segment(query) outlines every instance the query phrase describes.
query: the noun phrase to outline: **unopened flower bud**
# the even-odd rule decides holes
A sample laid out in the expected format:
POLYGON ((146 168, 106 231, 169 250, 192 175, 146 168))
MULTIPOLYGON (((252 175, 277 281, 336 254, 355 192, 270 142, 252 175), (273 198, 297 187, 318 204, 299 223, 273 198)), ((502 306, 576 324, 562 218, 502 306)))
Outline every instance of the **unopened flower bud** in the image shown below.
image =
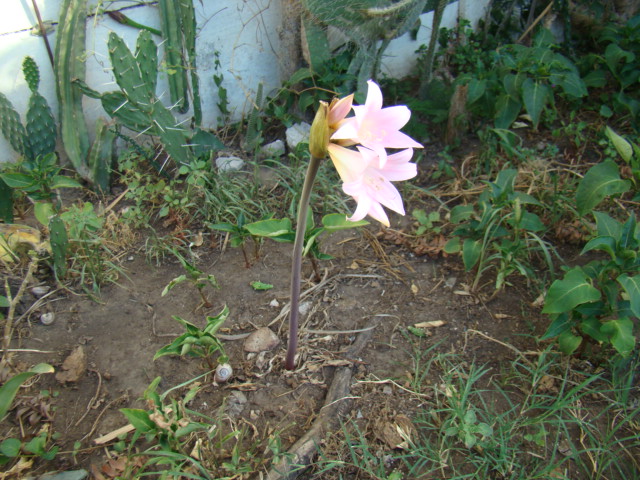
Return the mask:
POLYGON ((330 131, 328 122, 329 108, 328 103, 321 101, 315 117, 311 127, 309 139, 309 151, 313 157, 321 159, 326 157, 329 140, 330 131))

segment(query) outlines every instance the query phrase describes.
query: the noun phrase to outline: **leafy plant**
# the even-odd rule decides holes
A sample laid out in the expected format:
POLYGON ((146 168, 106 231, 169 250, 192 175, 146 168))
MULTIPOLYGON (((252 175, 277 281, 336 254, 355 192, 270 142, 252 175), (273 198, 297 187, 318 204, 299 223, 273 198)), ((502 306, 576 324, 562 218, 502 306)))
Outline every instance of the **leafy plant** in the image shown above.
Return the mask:
POLYGON ((186 332, 178 337, 172 342, 158 350, 154 356, 154 360, 166 355, 187 356, 187 355, 199 357, 205 359, 212 370, 216 368, 211 358, 214 353, 219 352, 219 356, 217 360, 219 364, 226 363, 228 359, 225 353, 223 345, 216 335, 217 330, 222 326, 229 313, 229 309, 225 306, 219 314, 212 317, 207 315, 206 322, 206 326, 202 329, 178 316, 171 317, 178 322, 185 328, 186 332))
POLYGON ((442 222, 439 211, 432 211, 427 214, 424 210, 420 209, 413 209, 412 215, 417 222, 418 226, 415 233, 419 236, 424 234, 427 232, 432 232, 437 234, 442 231, 442 225, 435 225, 442 222))
POLYGON ((515 190, 514 186, 518 171, 514 169, 505 169, 500 172, 494 182, 488 182, 488 187, 479 197, 476 205, 458 205, 450 211, 450 222, 460 225, 452 232, 453 237, 445 244, 445 252, 450 253, 461 253, 466 271, 476 268, 475 277, 471 287, 471 291, 477 291, 484 276, 490 270, 496 270, 495 288, 494 295, 508 284, 508 277, 517 272, 530 281, 539 277, 532 263, 536 254, 541 254, 550 270, 553 272, 552 247, 540 237, 541 233, 546 229, 538 215, 526 208, 542 206, 533 196, 515 190))
POLYGON ((555 109, 555 96, 557 91, 570 100, 576 100, 587 95, 587 89, 574 63, 564 56, 554 50, 553 35, 546 29, 538 32, 531 47, 518 44, 506 45, 498 49, 494 64, 489 68, 476 68, 471 72, 462 74, 456 79, 457 83, 467 85, 467 104, 471 111, 481 116, 493 117, 496 129, 507 129, 514 123, 523 108, 526 112, 534 128, 538 127, 545 107, 555 109))
POLYGON ((171 253, 173 253, 180 262, 186 273, 179 276, 173 279, 166 285, 160 296, 164 296, 176 286, 188 280, 198 291, 202 301, 202 306, 209 308, 212 306, 204 292, 205 287, 209 286, 215 288, 219 288, 219 286, 214 275, 204 273, 188 261, 175 249, 170 249, 171 253))
POLYGON ((567 354, 574 353, 586 338, 599 344, 611 345, 623 357, 628 356, 635 349, 634 320, 640 317, 640 277, 637 273, 640 266, 640 233, 633 213, 624 224, 601 212, 593 212, 596 222, 596 235, 583 247, 582 254, 593 251, 604 253, 608 258, 592 261, 583 266, 574 267, 566 271, 563 278, 555 281, 547 292, 543 313, 551 315, 551 323, 542 339, 557 338, 560 349, 567 354))

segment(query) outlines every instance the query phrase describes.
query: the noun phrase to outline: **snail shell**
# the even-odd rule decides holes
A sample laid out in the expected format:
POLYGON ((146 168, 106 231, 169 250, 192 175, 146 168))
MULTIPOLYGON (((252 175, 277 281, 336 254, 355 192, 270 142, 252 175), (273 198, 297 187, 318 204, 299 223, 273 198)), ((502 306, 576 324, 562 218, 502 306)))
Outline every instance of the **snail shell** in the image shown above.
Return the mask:
POLYGON ((233 370, 230 364, 225 363, 223 364, 219 364, 216 368, 214 379, 214 383, 222 383, 227 382, 231 378, 233 374, 233 370))
POLYGON ((55 318, 55 313, 53 312, 46 312, 48 313, 43 313, 40 318, 40 322, 44 325, 50 325, 54 322, 55 318))

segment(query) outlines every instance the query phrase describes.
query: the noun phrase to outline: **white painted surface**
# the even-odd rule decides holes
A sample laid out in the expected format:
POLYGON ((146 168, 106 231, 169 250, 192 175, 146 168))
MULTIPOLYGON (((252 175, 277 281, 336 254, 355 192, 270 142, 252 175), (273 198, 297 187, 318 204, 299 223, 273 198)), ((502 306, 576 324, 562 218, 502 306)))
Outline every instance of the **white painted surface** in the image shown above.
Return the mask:
MULTIPOLYGON (((215 51, 220 51, 221 71, 229 97, 232 119, 237 120, 252 104, 258 84, 263 82, 265 95, 271 92, 288 78, 291 60, 286 43, 290 25, 283 24, 293 0, 206 0, 194 2, 199 31, 197 40, 198 68, 200 80, 204 127, 216 128, 220 113, 216 105, 218 98, 217 88, 213 82, 215 51)), ((40 68, 41 76, 40 90, 57 115, 57 102, 52 68, 42 38, 31 34, 31 28, 37 23, 31 0, 0 0, 3 10, 0 19, 0 89, 12 102, 23 118, 30 93, 21 72, 22 59, 27 55, 33 56, 40 68)), ((117 89, 110 70, 107 48, 107 39, 110 32, 115 31, 122 37, 130 48, 134 49, 138 29, 120 25, 97 11, 96 4, 116 10, 135 3, 103 1, 90 4, 91 17, 87 21, 87 84, 96 90, 105 91, 117 89)), ((407 35, 392 42, 385 54, 383 73, 400 78, 409 73, 415 64, 417 47, 429 43, 432 13, 421 16, 422 23, 417 40, 413 41, 407 35)), ((447 6, 442 26, 453 27, 460 12, 474 22, 482 15, 488 0, 462 0, 447 6)), ((157 6, 140 6, 122 12, 134 20, 158 29, 160 21, 157 6)), ((61 0, 36 0, 43 20, 57 22, 61 0)), ((92 132, 97 117, 105 116, 99 101, 84 98, 85 116, 92 132)), ((0 138, 0 163, 15 159, 16 155, 4 138, 0 138)), ((159 80, 158 94, 168 102, 166 75, 159 80)), ((55 32, 48 37, 53 50, 55 44, 55 32)))

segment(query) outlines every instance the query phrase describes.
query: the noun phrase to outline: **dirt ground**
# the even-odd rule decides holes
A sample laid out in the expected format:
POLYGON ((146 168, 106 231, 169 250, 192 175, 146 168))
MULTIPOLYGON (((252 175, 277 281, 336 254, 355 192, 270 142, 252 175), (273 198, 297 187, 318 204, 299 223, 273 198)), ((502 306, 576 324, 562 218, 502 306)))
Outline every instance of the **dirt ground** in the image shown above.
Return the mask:
MULTIPOLYGON (((61 291, 50 296, 47 303, 18 324, 20 336, 12 347, 38 352, 17 352, 14 360, 29 365, 46 361, 60 372, 65 359, 80 346, 87 358, 76 378, 65 381, 52 375, 43 375, 37 386, 55 393, 51 401, 52 431, 59 433, 58 444, 57 469, 100 468, 107 461, 106 448, 95 443, 96 439, 128 424, 120 408, 146 408, 141 396, 155 377, 161 377, 159 393, 206 373, 206 364, 198 358, 163 357, 153 361, 155 352, 184 331, 171 316, 175 315, 203 327, 207 315, 216 315, 226 305, 231 313, 220 332, 234 338, 268 325, 281 341, 275 349, 257 354, 244 352, 242 339, 223 341, 235 374, 227 384, 213 385, 211 375, 201 378, 202 387, 189 407, 212 417, 223 414, 235 428, 244 425, 263 441, 277 431, 285 449, 305 432, 319 410, 334 371, 359 330, 374 325, 373 338, 361 354, 354 379, 393 379, 400 387, 411 380, 413 346, 426 349, 438 343, 438 350, 464 353, 470 361, 497 366, 502 358, 512 358, 514 353, 483 335, 527 349, 535 342, 528 335, 543 332, 545 323, 537 308, 530 307, 529 292, 512 288, 486 305, 473 296, 463 294, 467 278, 458 259, 420 257, 386 239, 376 225, 361 231, 335 234, 324 239, 321 247, 335 259, 319 263, 322 281, 316 282, 309 262, 303 265, 303 292, 310 291, 303 299, 298 368, 290 373, 283 366, 287 337, 287 305, 289 300, 290 244, 263 243, 259 258, 247 269, 240 249, 224 246, 223 238, 205 235, 204 245, 193 249, 200 269, 215 276, 221 288, 206 290, 212 307, 203 308, 197 290, 185 282, 161 297, 161 292, 170 280, 183 273, 181 265, 168 256, 160 265, 145 258, 144 250, 133 250, 123 257, 124 273, 116 284, 104 286, 98 300, 61 291), (433 320, 437 326, 423 329, 424 339, 407 333, 407 327, 433 320), (55 322, 44 326, 38 319, 45 310, 55 312, 55 322), (254 280, 274 285, 271 290, 254 290, 250 285, 254 280)), ((351 415, 373 415, 381 422, 419 406, 404 404, 402 390, 392 383, 359 383, 353 387, 351 415)), ((26 296, 25 306, 35 299, 26 296)))

